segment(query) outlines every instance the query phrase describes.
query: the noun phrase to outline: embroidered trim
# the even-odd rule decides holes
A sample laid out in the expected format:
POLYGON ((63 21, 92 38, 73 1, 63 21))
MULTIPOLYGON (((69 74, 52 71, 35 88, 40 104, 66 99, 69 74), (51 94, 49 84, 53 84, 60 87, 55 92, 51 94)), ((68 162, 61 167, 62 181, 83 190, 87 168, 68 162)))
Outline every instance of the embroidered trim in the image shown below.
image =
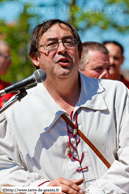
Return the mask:
POLYGON ((80 171, 85 170, 89 167, 87 166, 84 168, 76 169, 76 171, 80 171))
MULTIPOLYGON (((76 152, 77 150, 78 149, 74 146, 73 145, 71 142, 70 135, 70 133, 72 133, 69 129, 69 127, 67 123, 66 122, 67 126, 68 138, 68 143, 67 154, 71 160, 72 159, 73 159, 79 162, 81 166, 81 164, 83 159, 84 153, 82 153, 81 158, 80 160, 73 156, 71 152, 71 146, 76 152)), ((75 129, 79 128, 78 127, 77 120, 77 114, 76 112, 75 119, 75 129)), ((84 168, 76 169, 77 171, 81 171, 88 168, 88 166, 87 166, 84 168)), ((73 132, 75 133, 71 136, 74 138, 76 138, 77 133, 73 132)), ((76 142, 76 147, 79 143, 80 141, 80 137, 76 142)), ((71 119, 72 119, 73 110, 70 115, 71 119)))
POLYGON ((51 182, 49 181, 50 180, 46 181, 38 185, 38 187, 39 187, 47 182, 51 182))

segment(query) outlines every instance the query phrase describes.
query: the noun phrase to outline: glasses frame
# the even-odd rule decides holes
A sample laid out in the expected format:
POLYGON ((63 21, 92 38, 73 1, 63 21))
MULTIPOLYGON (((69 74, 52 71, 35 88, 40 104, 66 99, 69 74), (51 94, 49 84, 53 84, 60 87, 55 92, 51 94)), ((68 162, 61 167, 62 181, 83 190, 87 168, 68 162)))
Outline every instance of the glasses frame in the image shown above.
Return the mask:
POLYGON ((65 40, 59 41, 57 42, 57 46, 54 48, 49 49, 45 49, 45 45, 47 44, 43 44, 38 47, 43 47, 45 51, 46 50, 53 50, 58 49, 59 45, 59 43, 63 43, 63 45, 67 50, 69 48, 78 46, 78 41, 75 39, 71 39, 69 40, 74 40, 76 44, 75 46, 66 47, 65 44, 65 40))

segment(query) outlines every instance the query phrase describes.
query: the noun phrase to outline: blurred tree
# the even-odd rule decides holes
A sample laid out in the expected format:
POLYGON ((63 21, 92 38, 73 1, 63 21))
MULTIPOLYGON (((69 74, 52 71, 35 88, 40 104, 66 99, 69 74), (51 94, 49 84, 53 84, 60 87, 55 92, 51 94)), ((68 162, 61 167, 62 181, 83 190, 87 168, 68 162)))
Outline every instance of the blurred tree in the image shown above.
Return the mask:
POLYGON ((124 16, 129 16, 129 0, 106 0, 92 1, 92 2, 88 0, 67 0, 61 1, 51 0, 51 1, 39 3, 39 7, 43 7, 45 10, 45 6, 47 11, 47 12, 51 13, 52 16, 52 13, 54 18, 62 18, 72 23, 76 28, 78 31, 83 32, 92 27, 97 26, 103 30, 106 30, 110 28, 114 28, 120 32, 128 32, 129 30, 129 19, 128 22, 126 17, 124 18, 122 17, 122 22, 120 22, 120 17, 117 20, 117 16, 124 16))
POLYGON ((129 19, 127 22, 126 18, 123 18, 122 23, 120 21, 120 17, 118 17, 119 19, 117 20, 117 16, 128 14, 128 18, 129 16, 129 1, 127 0, 104 0, 102 3, 100 0, 101 4, 102 5, 95 5, 95 7, 93 3, 88 9, 87 3, 88 5, 89 1, 87 0, 82 0, 80 4, 77 0, 71 0, 70 5, 69 3, 70 8, 69 17, 69 22, 71 22, 76 28, 78 30, 83 33, 85 31, 89 28, 91 28, 94 26, 98 26, 100 29, 105 30, 110 29, 108 28, 113 28, 118 31, 123 33, 125 32, 129 32, 129 19), (124 21, 125 19, 125 23, 124 21))
POLYGON ((28 9, 33 5, 29 4, 24 4, 23 7, 22 13, 18 16, 17 20, 13 23, 8 24, 6 23, 2 20, 0 20, 0 38, 6 40, 10 47, 11 47, 11 51, 12 61, 13 63, 9 70, 9 73, 1 78, 4 79, 4 80, 14 82, 18 81, 32 74, 35 69, 30 59, 29 60, 28 49, 30 36, 31 24, 31 19, 37 20, 36 24, 38 22, 39 16, 36 14, 30 14, 28 11, 28 9))

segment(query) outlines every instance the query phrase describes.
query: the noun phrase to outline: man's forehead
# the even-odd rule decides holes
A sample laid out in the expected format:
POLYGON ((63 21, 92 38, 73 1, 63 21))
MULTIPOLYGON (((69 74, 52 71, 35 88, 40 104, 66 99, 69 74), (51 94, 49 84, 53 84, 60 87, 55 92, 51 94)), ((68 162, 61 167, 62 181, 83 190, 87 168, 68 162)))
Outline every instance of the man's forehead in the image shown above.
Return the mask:
POLYGON ((105 45, 109 51, 109 54, 113 54, 111 53, 116 54, 121 54, 122 56, 122 52, 120 47, 119 46, 112 43, 109 43, 105 45))
POLYGON ((65 35, 69 35, 73 36, 70 28, 66 25, 61 23, 59 25, 58 23, 53 25, 43 34, 42 38, 43 37, 49 37, 47 36, 53 37, 57 36, 61 34, 63 34, 65 37, 65 35))
POLYGON ((102 62, 98 63, 92 63, 90 64, 91 68, 101 68, 104 67, 102 68, 110 67, 110 64, 105 62, 102 62))
POLYGON ((89 63, 91 67, 96 67, 97 68, 105 66, 110 66, 109 55, 107 54, 101 53, 99 50, 98 54, 100 52, 101 55, 99 55, 92 53, 92 56, 91 54, 89 60, 90 58, 89 62, 91 63, 89 63))
POLYGON ((4 44, 0 46, 0 52, 7 52, 5 53, 10 52, 10 50, 9 46, 8 46, 4 44))
POLYGON ((99 50, 89 50, 88 55, 89 53, 90 58, 92 58, 96 60, 97 59, 105 59, 109 58, 109 54, 106 54, 99 50), (98 57, 98 58, 95 57, 99 56, 98 57))

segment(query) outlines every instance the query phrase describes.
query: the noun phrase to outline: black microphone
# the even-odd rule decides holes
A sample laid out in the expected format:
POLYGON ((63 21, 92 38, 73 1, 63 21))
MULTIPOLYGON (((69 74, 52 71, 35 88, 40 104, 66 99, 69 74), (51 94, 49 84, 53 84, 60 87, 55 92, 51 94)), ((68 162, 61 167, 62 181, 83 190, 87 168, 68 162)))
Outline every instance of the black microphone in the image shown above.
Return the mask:
POLYGON ((7 87, 0 91, 0 96, 4 95, 5 94, 13 92, 21 89, 26 88, 30 85, 37 83, 35 82, 40 83, 46 80, 46 76, 47 78, 45 71, 41 69, 36 70, 31 76, 30 76, 20 81, 15 83, 10 86, 7 87))

